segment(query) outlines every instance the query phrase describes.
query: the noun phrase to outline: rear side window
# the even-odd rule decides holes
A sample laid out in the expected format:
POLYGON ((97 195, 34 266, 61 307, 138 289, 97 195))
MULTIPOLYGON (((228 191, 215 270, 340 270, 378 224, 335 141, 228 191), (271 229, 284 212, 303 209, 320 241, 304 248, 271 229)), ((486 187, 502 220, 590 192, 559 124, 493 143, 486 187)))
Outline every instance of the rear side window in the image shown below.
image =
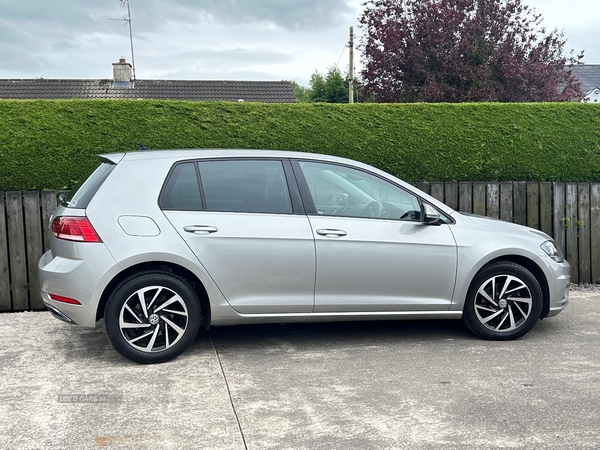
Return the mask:
POLYGON ((171 173, 163 191, 161 199, 161 205, 164 209, 181 210, 202 210, 202 204, 195 164, 192 162, 175 165, 171 173))
POLYGON ((85 209, 102 184, 116 166, 114 163, 105 162, 100 164, 84 182, 72 190, 67 198, 62 204, 63 206, 76 209, 85 209))
POLYGON ((292 207, 282 161, 264 160, 230 160, 226 161, 203 161, 198 164, 207 211, 226 211, 260 213, 280 213, 287 214, 292 213, 292 207))

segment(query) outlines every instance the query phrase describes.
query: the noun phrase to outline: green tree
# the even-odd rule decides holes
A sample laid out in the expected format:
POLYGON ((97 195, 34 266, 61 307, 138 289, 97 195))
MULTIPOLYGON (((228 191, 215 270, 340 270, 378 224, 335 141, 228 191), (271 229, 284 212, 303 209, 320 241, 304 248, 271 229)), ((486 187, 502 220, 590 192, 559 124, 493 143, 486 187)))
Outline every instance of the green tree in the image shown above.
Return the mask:
POLYGON ((299 85, 296 81, 292 80, 289 82, 291 83, 295 98, 298 103, 305 103, 310 102, 310 92, 309 88, 299 85))
MULTIPOLYGON (((328 69, 326 75, 316 71, 310 76, 309 87, 300 86, 296 81, 291 81, 296 101, 300 103, 309 102, 336 103, 348 103, 349 91, 348 76, 343 74, 337 66, 333 66, 328 69)), ((363 86, 360 80, 355 79, 355 89, 356 97, 362 101, 369 101, 370 97, 362 95, 363 86)))
POLYGON ((328 69, 326 76, 316 71, 311 77, 310 82, 310 101, 315 102, 340 103, 348 103, 349 87, 347 77, 343 76, 340 70, 337 66, 333 66, 328 69))
POLYGON ((327 102, 327 99, 325 89, 325 79, 323 75, 319 72, 315 71, 311 76, 310 80, 309 95, 310 102, 327 102))

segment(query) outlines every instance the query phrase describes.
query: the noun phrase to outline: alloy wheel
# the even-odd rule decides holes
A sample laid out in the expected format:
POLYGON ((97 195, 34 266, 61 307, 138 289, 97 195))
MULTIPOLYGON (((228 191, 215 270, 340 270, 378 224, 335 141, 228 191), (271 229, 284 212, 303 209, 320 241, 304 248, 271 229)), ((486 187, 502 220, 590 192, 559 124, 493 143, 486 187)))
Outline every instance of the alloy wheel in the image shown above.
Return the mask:
POLYGON ((512 332, 526 322, 532 311, 533 299, 531 291, 525 282, 519 278, 512 275, 496 275, 483 282, 476 293, 474 305, 476 316, 481 324, 490 330, 497 332, 512 332))
POLYGON ((168 349, 175 345, 183 336, 189 323, 187 306, 181 296, 174 291, 164 286, 149 286, 137 290, 124 302, 119 314, 119 328, 124 339, 131 347, 143 352, 160 352, 168 349))

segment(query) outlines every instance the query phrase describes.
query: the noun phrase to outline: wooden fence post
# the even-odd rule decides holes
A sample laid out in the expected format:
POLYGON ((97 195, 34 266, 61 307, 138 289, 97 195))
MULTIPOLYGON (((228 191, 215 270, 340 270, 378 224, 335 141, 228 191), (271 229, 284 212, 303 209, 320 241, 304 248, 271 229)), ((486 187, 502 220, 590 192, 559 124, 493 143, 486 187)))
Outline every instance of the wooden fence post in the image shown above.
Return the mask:
POLYGON ((565 204, 567 221, 566 228, 566 243, 567 259, 571 265, 571 281, 574 283, 579 283, 579 270, 578 265, 579 261, 578 250, 578 221, 577 212, 578 208, 577 195, 577 183, 566 183, 565 188, 565 204))
POLYGON ((459 211, 467 213, 473 213, 473 191, 471 182, 459 182, 459 211))
POLYGON ((514 215, 513 194, 513 182, 500 182, 500 219, 509 222, 513 222, 514 215))
POLYGON ((11 304, 10 279, 9 272, 8 245, 7 236, 5 199, 4 192, 0 191, 0 311, 11 311, 11 304))
POLYGON ((579 274, 579 283, 584 283, 586 284, 591 282, 591 270, 590 225, 590 188, 589 183, 578 183, 578 218, 577 223, 579 258, 578 266, 579 274))
POLYGON ((444 202, 444 183, 442 182, 432 182, 430 186, 431 186, 431 193, 430 195, 436 199, 442 202, 444 202))
POLYGON ((499 182, 488 182, 487 185, 487 205, 486 203, 487 216, 495 218, 499 218, 499 211, 500 213, 499 204, 499 182))
POLYGON ((539 209, 540 187, 539 183, 535 182, 528 182, 526 186, 527 203, 526 212, 527 217, 527 221, 526 225, 532 228, 540 229, 539 214, 539 209))
POLYGON ((25 236, 29 286, 29 309, 45 309, 40 294, 40 288, 37 273, 37 268, 38 262, 43 253, 42 232, 42 224, 40 202, 40 193, 37 191, 33 192, 23 192, 25 236))
POLYGON ((458 182, 445 182, 444 192, 445 204, 454 210, 458 210, 458 182))
POLYGON ((473 182, 473 213, 482 216, 486 215, 486 182, 473 182))
POLYGON ((50 241, 51 233, 49 221, 50 218, 57 206, 57 193, 54 191, 42 191, 41 196, 42 222, 42 228, 43 244, 44 252, 50 249, 50 241))
POLYGON ((553 227, 554 231, 552 235, 558 247, 566 257, 565 233, 566 223, 565 198, 565 188, 564 183, 553 183, 553 227))
POLYGON ((417 184, 416 182, 416 187, 422 191, 427 194, 429 194, 429 183, 427 182, 418 182, 417 184))
POLYGON ((590 219, 591 241, 590 245, 591 247, 591 282, 596 283, 600 283, 600 184, 596 183, 591 185, 590 194, 590 219))
POLYGON ((24 234, 24 224, 22 204, 22 196, 20 191, 6 192, 7 223, 8 235, 9 259, 10 269, 12 284, 12 310, 27 310, 29 307, 26 256, 26 252, 24 234))
POLYGON ((513 196, 514 212, 513 217, 513 221, 521 225, 526 225, 527 221, 527 201, 526 182, 514 182, 513 196))
POLYGON ((540 230, 553 237, 553 207, 552 184, 549 182, 540 183, 539 205, 540 217, 540 230))

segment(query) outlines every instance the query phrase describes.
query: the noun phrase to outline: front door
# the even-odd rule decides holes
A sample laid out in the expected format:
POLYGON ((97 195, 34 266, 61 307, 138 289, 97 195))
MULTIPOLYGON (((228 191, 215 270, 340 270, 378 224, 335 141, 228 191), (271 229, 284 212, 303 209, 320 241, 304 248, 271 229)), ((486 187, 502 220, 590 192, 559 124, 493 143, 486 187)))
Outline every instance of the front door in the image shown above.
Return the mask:
POLYGON ((297 163, 306 182, 310 197, 317 210, 308 216, 316 242, 317 268, 314 312, 446 311, 450 307, 456 276, 457 252, 455 241, 448 225, 430 226, 420 221, 421 202, 416 195, 371 173, 341 165, 304 161, 297 163))

